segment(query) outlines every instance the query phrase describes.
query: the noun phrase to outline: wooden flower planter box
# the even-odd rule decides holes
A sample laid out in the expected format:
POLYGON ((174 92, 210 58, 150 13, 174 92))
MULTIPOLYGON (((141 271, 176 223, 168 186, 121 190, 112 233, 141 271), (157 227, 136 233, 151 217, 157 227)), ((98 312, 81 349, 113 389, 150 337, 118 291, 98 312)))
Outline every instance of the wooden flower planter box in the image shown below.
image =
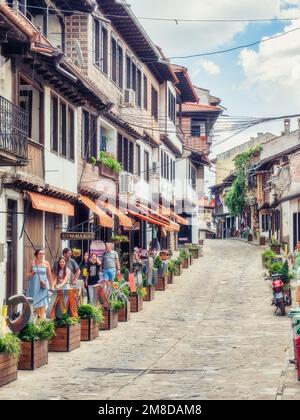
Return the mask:
POLYGON ((169 284, 173 284, 174 282, 174 272, 170 272, 172 273, 168 273, 167 279, 167 283, 169 284))
POLYGON ((201 239, 198 241, 199 245, 203 245, 204 244, 204 240, 202 239, 201 239))
POLYGON ((248 234, 248 242, 252 242, 253 240, 253 235, 252 234, 248 234))
POLYGON ((69 326, 56 327, 55 332, 56 330, 56 335, 49 344, 49 351, 56 352, 69 352, 79 347, 81 342, 81 326, 79 322, 78 324, 69 326))
POLYGON ((103 310, 104 320, 103 324, 100 325, 100 329, 103 330, 110 330, 117 327, 118 325, 118 311, 113 310, 110 308, 105 308, 104 306, 103 310))
POLYGON ((150 285, 146 287, 145 288, 147 292, 146 296, 142 299, 145 301, 150 301, 154 300, 155 296, 155 286, 151 285, 150 285))
POLYGON ((143 300, 141 296, 141 295, 137 294, 134 294, 130 295, 130 311, 133 312, 138 312, 142 310, 143 308, 143 300))
POLYGON ((28 342, 22 342, 21 344, 22 348, 20 357, 18 363, 18 370, 34 370, 48 363, 48 341, 44 340, 35 341, 33 340, 28 342))
POLYGON ((188 269, 190 265, 189 262, 189 257, 187 258, 185 258, 183 262, 183 266, 182 264, 183 269, 188 269))
POLYGON ((265 245, 266 241, 265 242, 265 238, 266 237, 262 236, 259 238, 259 242, 261 246, 264 245, 265 245))
POLYGON ((108 167, 99 162, 97 165, 99 169, 99 175, 110 178, 116 181, 119 179, 119 174, 108 167))
POLYGON ((165 291, 167 288, 168 283, 168 279, 167 276, 158 276, 157 285, 156 283, 155 290, 158 291, 165 291))
POLYGON ((194 259, 198 259, 200 255, 200 249, 195 248, 193 249, 188 250, 192 253, 193 260, 194 259))
POLYGON ((176 276, 178 276, 182 275, 183 271, 183 269, 182 264, 178 265, 180 264, 175 264, 175 270, 174 275, 176 276))
POLYGON ((81 319, 80 323, 81 327, 81 341, 90 341, 96 339, 99 335, 99 323, 97 323, 94 319, 88 318, 86 319, 81 319))
POLYGON ((130 319, 130 302, 127 302, 125 306, 125 307, 118 311, 118 322, 128 322, 130 319))
POLYGON ((17 379, 17 371, 18 361, 16 356, 15 355, 7 354, 0 354, 0 387, 5 385, 17 379))
POLYGON ((193 256, 192 254, 189 258, 189 264, 192 265, 193 263, 193 256))
POLYGON ((281 251, 281 246, 280 244, 278 245, 271 245, 271 249, 278 255, 280 255, 281 251))

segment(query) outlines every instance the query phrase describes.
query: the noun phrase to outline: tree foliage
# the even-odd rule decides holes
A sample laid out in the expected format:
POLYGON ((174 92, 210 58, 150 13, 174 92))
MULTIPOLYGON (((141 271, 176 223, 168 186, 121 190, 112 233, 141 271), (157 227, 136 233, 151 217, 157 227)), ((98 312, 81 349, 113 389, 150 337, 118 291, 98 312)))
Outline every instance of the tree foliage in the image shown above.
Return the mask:
POLYGON ((251 160, 254 155, 258 152, 262 150, 262 145, 258 145, 251 148, 240 154, 234 158, 236 177, 226 196, 225 203, 228 208, 230 212, 233 216, 237 216, 243 213, 248 204, 247 195, 247 189, 246 185, 247 175, 247 171, 251 165, 251 160))

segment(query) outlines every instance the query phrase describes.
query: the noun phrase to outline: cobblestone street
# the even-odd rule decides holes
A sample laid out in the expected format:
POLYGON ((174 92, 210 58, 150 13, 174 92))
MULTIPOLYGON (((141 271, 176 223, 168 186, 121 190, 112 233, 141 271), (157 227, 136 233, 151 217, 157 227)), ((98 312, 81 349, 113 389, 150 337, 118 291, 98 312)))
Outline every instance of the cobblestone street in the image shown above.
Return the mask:
POLYGON ((49 353, 49 365, 34 372, 19 371, 18 380, 0 389, 0 399, 218 399, 294 399, 300 397, 300 386, 297 381, 294 366, 288 366, 290 333, 290 318, 275 316, 270 305, 271 293, 268 282, 263 281, 261 262, 261 251, 258 247, 237 241, 216 241, 205 241, 204 256, 198 260, 164 292, 156 292, 156 299, 152 302, 145 302, 143 311, 132 315, 130 322, 119 324, 117 329, 110 331, 101 331, 98 340, 81 344, 81 348, 71 353, 49 353))

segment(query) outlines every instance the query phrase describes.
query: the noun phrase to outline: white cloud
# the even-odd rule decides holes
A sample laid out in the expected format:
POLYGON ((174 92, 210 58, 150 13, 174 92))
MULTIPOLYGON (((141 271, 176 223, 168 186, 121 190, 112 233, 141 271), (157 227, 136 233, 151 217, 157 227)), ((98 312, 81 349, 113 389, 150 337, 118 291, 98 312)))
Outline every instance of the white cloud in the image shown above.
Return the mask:
POLYGON ((200 61, 200 65, 208 74, 212 75, 216 75, 220 74, 221 70, 219 66, 215 63, 213 61, 207 60, 202 60, 200 61))
MULTIPOLYGON (((213 0, 209 1, 187 0, 183 3, 182 0, 128 0, 134 13, 139 17, 158 17, 190 19, 239 19, 272 18, 280 15, 281 0, 245 0, 237 2, 236 0, 213 0)), ((246 27, 248 23, 234 22, 216 23, 212 22, 190 23, 179 22, 177 26, 175 22, 165 22, 159 21, 141 20, 141 22, 155 43, 157 43, 165 52, 166 56, 171 57, 209 51, 213 48, 219 47, 232 42, 236 34, 242 32, 246 27)))
MULTIPOLYGON (((254 91, 264 106, 265 110, 271 109, 277 112, 290 113, 298 111, 300 106, 300 30, 288 34, 280 38, 259 45, 258 51, 246 49, 240 53, 240 64, 242 67, 246 78, 244 88, 249 91, 254 91)), ((300 27, 298 22, 295 22, 285 27, 284 32, 300 27)))

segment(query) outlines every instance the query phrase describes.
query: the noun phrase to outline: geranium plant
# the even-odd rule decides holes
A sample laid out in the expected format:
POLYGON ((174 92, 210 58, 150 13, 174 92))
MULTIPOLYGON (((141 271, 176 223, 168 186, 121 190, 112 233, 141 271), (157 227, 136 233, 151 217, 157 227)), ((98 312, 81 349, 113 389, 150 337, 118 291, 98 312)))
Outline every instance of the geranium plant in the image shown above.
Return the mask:
POLYGON ((109 153, 105 151, 101 151, 100 154, 99 162, 103 164, 105 166, 113 170, 114 172, 119 173, 123 170, 122 166, 117 160, 114 155, 109 153))

